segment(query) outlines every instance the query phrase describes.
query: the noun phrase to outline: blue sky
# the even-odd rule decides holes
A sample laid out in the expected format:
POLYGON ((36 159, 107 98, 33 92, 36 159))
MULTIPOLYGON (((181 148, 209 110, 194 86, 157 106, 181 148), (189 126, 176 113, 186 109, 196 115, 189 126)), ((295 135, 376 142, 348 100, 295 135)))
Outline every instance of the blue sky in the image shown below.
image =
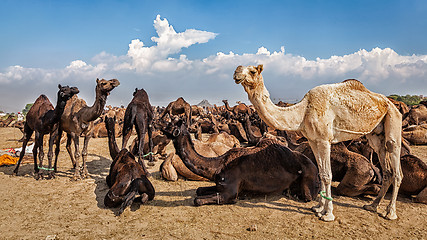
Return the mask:
POLYGON ((233 71, 239 65, 265 64, 264 77, 272 98, 296 101, 311 88, 320 84, 341 81, 347 78, 358 78, 371 90, 385 94, 427 94, 427 1, 228 1, 4 1, 0 1, 0 110, 17 112, 43 92, 55 103, 58 83, 78 86, 81 91, 80 97, 84 98, 89 105, 93 103, 95 78, 117 78, 123 83, 110 96, 107 104, 118 105, 127 105, 136 87, 146 89, 153 105, 164 105, 180 96, 195 104, 206 98, 213 103, 221 104, 221 99, 248 101, 243 89, 232 82, 233 71), (163 24, 173 28, 177 35, 168 35, 163 45, 151 40, 159 37, 159 30, 155 27, 163 24), (129 46, 137 38, 141 44, 134 53, 129 46), (23 98, 11 102, 10 98, 23 93, 23 98), (178 44, 169 47, 174 37, 178 37, 178 44), (184 35, 188 44, 181 42, 180 33, 184 35), (196 38, 193 33, 183 34, 188 30, 196 30, 196 38), (154 55, 151 59, 146 56, 147 50, 154 55))

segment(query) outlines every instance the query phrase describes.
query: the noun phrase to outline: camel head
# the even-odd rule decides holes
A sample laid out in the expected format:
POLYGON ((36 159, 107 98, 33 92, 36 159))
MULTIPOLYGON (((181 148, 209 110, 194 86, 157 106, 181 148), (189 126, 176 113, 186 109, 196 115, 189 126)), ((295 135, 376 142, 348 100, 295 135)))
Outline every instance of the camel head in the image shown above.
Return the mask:
POLYGON ((58 99, 70 100, 69 99, 74 95, 79 93, 79 89, 77 87, 61 86, 61 84, 58 84, 59 91, 58 92, 58 99))
POLYGON ((96 84, 97 82, 96 90, 101 92, 107 95, 109 95, 110 91, 111 91, 116 87, 120 85, 120 82, 116 79, 107 80, 103 79, 99 80, 97 77, 96 84))
POLYGON ((177 137, 182 134, 183 131, 187 131, 185 121, 178 117, 176 117, 169 122, 167 121, 158 121, 155 125, 156 129, 159 129, 167 138, 172 139, 176 138, 177 137))
POLYGON ((242 84, 245 88, 252 89, 256 88, 257 86, 261 84, 263 85, 263 78, 261 74, 263 70, 263 65, 258 65, 257 67, 253 66, 248 66, 246 67, 242 66, 238 66, 236 69, 234 73, 233 78, 234 79, 236 84, 242 84))

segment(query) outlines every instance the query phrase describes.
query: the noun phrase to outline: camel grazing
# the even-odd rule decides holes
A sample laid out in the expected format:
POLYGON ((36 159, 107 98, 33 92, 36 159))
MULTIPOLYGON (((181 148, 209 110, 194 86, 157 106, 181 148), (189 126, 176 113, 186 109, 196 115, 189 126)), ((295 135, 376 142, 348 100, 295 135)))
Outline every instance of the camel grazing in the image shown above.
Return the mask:
POLYGON ((376 212, 378 206, 391 184, 393 184, 393 192, 391 201, 387 208, 385 218, 390 219, 397 219, 396 202, 398 191, 402 178, 400 163, 400 151, 402 120, 402 116, 393 103, 384 96, 370 91, 364 87, 358 80, 347 80, 341 83, 318 86, 310 90, 299 103, 289 107, 278 107, 271 101, 268 91, 265 87, 262 75, 263 65, 256 66, 238 66, 233 75, 236 84, 241 84, 262 120, 271 127, 281 130, 299 130, 307 138, 317 160, 321 181, 321 193, 326 192, 325 196, 321 198, 318 205, 312 208, 323 221, 334 221, 331 187, 332 176, 330 158, 331 144, 353 139, 366 135, 370 144, 378 155, 384 175, 381 189, 377 197, 371 205, 364 205, 365 209, 376 212))
POLYGON ((207 204, 228 204, 235 203, 240 192, 267 193, 278 192, 282 192, 287 189, 294 190, 296 195, 305 201, 310 201, 317 192, 318 188, 318 173, 317 169, 310 159, 299 153, 291 151, 290 149, 269 139, 260 143, 257 147, 251 148, 233 148, 221 156, 208 158, 201 155, 195 150, 190 134, 181 120, 169 123, 161 129, 167 136, 172 138, 177 153, 189 169, 196 174, 215 181, 216 186, 198 188, 197 192, 197 196, 194 201, 196 206, 207 204))
POLYGON ((152 107, 150 103, 149 98, 147 92, 143 89, 138 90, 137 87, 133 94, 133 98, 126 108, 125 117, 124 115, 123 134, 122 149, 125 148, 130 137, 134 124, 137 133, 138 145, 137 143, 138 153, 138 161, 146 173, 149 174, 147 170, 143 161, 143 155, 144 142, 146 133, 148 134, 149 150, 149 160, 151 163, 155 160, 152 155, 153 144, 152 139, 152 127, 154 115, 152 107))
MULTIPOLYGON (((107 97, 114 88, 120 85, 120 82, 116 79, 107 80, 103 79, 96 79, 97 84, 95 89, 96 97, 94 104, 89 108, 84 100, 74 96, 68 102, 66 106, 60 122, 59 135, 61 137, 64 130, 67 134, 67 139, 66 148, 69 154, 75 170, 73 178, 75 180, 82 178, 86 178, 88 174, 86 164, 87 150, 88 144, 92 134, 93 126, 93 121, 97 119, 103 112, 107 97), (79 137, 84 136, 84 143, 82 151, 80 154, 79 145, 79 137), (82 156, 82 168, 80 173, 79 160, 80 156, 82 156), (71 144, 74 140, 75 151, 72 154, 71 144)), ((59 152, 59 146, 57 146, 55 153, 55 170, 59 152)))
POLYGON ((170 116, 182 114, 185 114, 186 118, 186 122, 187 126, 190 126, 191 124, 191 119, 192 113, 190 104, 185 101, 182 97, 179 97, 176 101, 170 102, 166 108, 162 113, 159 118, 162 119, 167 114, 171 115, 170 116))
POLYGON ((137 194, 140 194, 141 204, 153 199, 155 195, 155 189, 147 177, 145 171, 140 164, 136 162, 135 157, 125 148, 119 151, 115 138, 115 119, 113 118, 105 117, 105 123, 108 134, 108 138, 110 155, 113 160, 111 165, 109 174, 106 178, 106 182, 110 189, 103 200, 106 207, 118 207, 120 204, 119 215, 124 211, 127 206, 130 206, 135 199, 137 194))
MULTIPOLYGON (((38 179, 43 176, 39 170, 43 165, 43 159, 44 155, 43 148, 43 138, 45 134, 50 134, 48 157, 48 166, 47 171, 49 171, 49 178, 54 177, 53 171, 51 171, 52 167, 52 158, 53 154, 52 149, 55 138, 53 132, 58 129, 58 124, 64 111, 65 106, 67 102, 71 97, 79 92, 78 88, 58 85, 59 90, 57 94, 57 104, 55 108, 45 95, 40 95, 34 103, 27 114, 24 126, 24 136, 21 153, 19 159, 13 172, 14 175, 17 175, 20 164, 25 154, 25 148, 34 131, 35 133, 35 145, 33 149, 34 164, 35 178, 38 179), (37 163, 37 152, 40 163, 38 167, 37 163)), ((56 145, 60 145, 58 141, 56 145)))

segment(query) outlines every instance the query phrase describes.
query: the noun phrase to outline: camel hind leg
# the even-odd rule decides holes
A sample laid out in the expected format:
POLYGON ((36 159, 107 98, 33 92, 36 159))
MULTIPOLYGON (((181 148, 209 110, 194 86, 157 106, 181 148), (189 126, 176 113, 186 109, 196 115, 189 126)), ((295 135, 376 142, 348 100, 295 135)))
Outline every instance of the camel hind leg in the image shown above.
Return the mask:
POLYGON ((379 204, 384 197, 391 184, 393 184, 393 188, 392 197, 389 205, 387 206, 385 218, 392 220, 397 218, 396 209, 396 203, 398 192, 403 176, 400 163, 401 137, 401 114, 395 109, 389 107, 389 111, 386 115, 382 124, 379 125, 372 134, 367 135, 368 140, 370 145, 378 154, 383 173, 383 182, 377 197, 372 204, 363 206, 365 209, 376 212, 379 204))

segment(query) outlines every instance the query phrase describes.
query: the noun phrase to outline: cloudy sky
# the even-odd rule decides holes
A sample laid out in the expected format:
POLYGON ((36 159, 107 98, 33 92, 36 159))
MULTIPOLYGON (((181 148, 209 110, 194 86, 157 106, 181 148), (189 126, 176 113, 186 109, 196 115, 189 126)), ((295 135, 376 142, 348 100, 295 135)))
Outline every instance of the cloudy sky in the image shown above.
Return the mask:
POLYGON ((264 64, 264 81, 273 101, 298 102, 308 90, 320 84, 339 82, 349 78, 357 78, 370 90, 384 94, 411 94, 427 95, 427 2, 406 0, 314 1, 250 1, 227 1, 223 0, 209 1, 45 1, 24 1, 2 0, 0 5, 0 110, 7 112, 18 112, 43 93, 56 103, 57 84, 76 86, 80 89, 80 96, 90 105, 94 102, 95 78, 118 78, 122 84, 108 96, 107 104, 116 106, 128 104, 135 88, 143 88, 148 92, 152 105, 165 105, 181 96, 194 105, 204 99, 220 105, 223 98, 233 104, 238 100, 248 102, 246 94, 241 86, 234 83, 232 76, 237 65, 251 65, 264 64))

